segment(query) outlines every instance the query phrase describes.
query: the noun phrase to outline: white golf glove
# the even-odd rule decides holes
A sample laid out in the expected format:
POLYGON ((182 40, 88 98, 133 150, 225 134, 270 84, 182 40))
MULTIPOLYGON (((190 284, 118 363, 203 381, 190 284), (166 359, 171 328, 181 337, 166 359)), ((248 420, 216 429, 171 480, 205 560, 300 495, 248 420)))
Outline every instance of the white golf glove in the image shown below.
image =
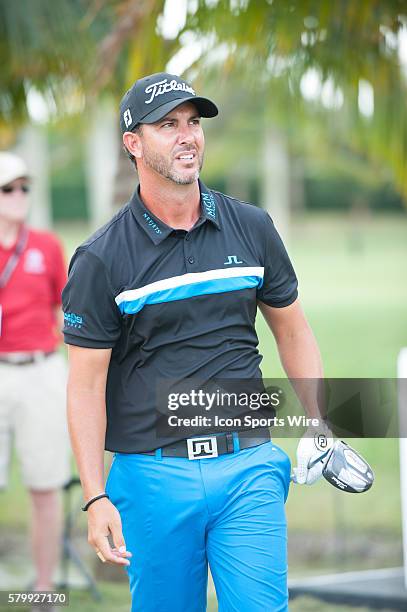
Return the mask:
POLYGON ((322 471, 327 459, 328 454, 334 443, 333 435, 325 423, 322 423, 317 427, 310 426, 304 434, 298 445, 296 454, 297 460, 297 465, 293 470, 292 481, 298 484, 314 484, 322 475, 322 471))

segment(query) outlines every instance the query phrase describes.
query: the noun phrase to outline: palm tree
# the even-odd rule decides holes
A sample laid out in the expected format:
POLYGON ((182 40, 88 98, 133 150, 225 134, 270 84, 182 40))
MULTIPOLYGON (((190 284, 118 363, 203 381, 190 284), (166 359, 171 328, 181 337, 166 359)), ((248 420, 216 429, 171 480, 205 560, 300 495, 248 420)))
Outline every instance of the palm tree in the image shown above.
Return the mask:
POLYGON ((407 47, 407 2, 403 0, 372 0, 327 2, 323 0, 301 0, 289 2, 285 0, 237 0, 233 2, 222 0, 216 3, 199 0, 196 12, 189 15, 184 30, 191 30, 197 38, 211 38, 211 55, 216 57, 216 45, 223 50, 223 72, 226 77, 237 75, 242 86, 261 97, 266 119, 285 124, 291 124, 293 119, 298 130, 312 119, 314 125, 322 126, 325 133, 340 141, 354 151, 368 156, 378 163, 383 162, 391 169, 394 181, 401 193, 407 198, 407 115, 406 96, 407 56, 400 56, 401 44, 407 47), (302 90, 304 78, 312 70, 326 96, 329 89, 343 99, 341 113, 331 108, 325 112, 320 100, 309 103, 304 98, 302 90), (360 105, 363 88, 369 90, 374 106, 374 112, 367 118, 360 105))
POLYGON ((117 98, 138 75, 161 69, 180 46, 186 32, 207 44, 199 58, 186 71, 191 76, 210 74, 211 70, 224 77, 238 79, 240 87, 257 94, 265 113, 265 121, 288 124, 295 115, 297 129, 312 121, 355 150, 385 164, 392 170, 395 182, 402 194, 407 197, 407 181, 405 169, 407 159, 406 74, 400 60, 400 41, 406 40, 407 0, 342 0, 334 2, 323 0, 210 0, 189 0, 185 26, 173 40, 165 40, 157 29, 157 20, 164 8, 164 0, 59 0, 56 4, 44 0, 0 1, 0 58, 2 62, 0 98, 0 125, 3 133, 26 118, 30 92, 34 87, 52 100, 59 112, 65 112, 73 95, 79 90, 85 93, 90 103, 108 91, 117 98), (303 80, 310 70, 317 74, 321 85, 326 84, 344 98, 342 112, 327 110, 317 101, 310 103, 303 98, 303 80), (374 97, 374 113, 368 118, 362 113, 358 102, 362 83, 367 83, 374 97))

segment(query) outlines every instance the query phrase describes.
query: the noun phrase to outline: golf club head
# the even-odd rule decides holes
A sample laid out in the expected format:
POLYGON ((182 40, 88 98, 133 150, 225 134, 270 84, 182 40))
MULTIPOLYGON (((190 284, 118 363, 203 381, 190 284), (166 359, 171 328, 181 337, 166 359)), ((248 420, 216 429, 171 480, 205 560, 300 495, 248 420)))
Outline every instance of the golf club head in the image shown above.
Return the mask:
POLYGON ((337 440, 333 445, 323 469, 322 473, 326 480, 339 489, 346 492, 355 493, 362 493, 370 489, 374 481, 374 476, 373 471, 367 462, 351 447, 341 440, 337 440))

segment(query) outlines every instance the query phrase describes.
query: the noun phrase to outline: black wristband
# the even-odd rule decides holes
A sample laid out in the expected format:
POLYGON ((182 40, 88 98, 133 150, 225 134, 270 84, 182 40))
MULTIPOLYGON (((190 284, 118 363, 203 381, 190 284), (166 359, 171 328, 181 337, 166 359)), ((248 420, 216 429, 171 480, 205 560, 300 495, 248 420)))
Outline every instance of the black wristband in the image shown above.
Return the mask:
POLYGON ((109 494, 103 493, 92 498, 82 507, 82 511, 87 511, 89 507, 91 504, 99 499, 103 498, 107 498, 110 499, 108 495, 109 494))

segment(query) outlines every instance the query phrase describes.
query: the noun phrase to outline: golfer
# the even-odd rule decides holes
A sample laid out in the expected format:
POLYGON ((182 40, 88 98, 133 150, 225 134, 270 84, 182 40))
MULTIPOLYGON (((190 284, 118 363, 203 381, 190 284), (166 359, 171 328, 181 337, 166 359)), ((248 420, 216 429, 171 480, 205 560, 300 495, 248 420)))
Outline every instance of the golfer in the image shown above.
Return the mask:
MULTIPOLYGON (((133 612, 203 612, 206 608, 208 563, 214 580, 220 612, 287 611, 287 567, 285 503, 290 483, 290 459, 271 441, 268 429, 261 429, 248 436, 241 432, 195 431, 191 438, 179 429, 168 440, 156 427, 159 381, 195 378, 261 379, 255 320, 258 304, 273 333, 286 374, 294 378, 317 378, 323 374, 319 352, 298 300, 296 275, 272 220, 265 211, 208 188, 199 180, 204 154, 204 135, 200 118, 216 117, 218 109, 211 100, 198 96, 192 87, 178 76, 160 72, 138 80, 123 97, 119 112, 124 147, 137 171, 140 183, 130 201, 104 226, 77 249, 71 261, 69 279, 63 293, 65 343, 69 344, 68 420, 72 444, 80 475, 89 524, 89 541, 101 560, 126 566, 129 578, 133 612), (104 478, 104 449, 115 453, 105 489, 104 478)), ((297 482, 311 482, 321 475, 322 466, 307 470, 308 459, 316 451, 312 438, 302 442, 297 482)), ((318 415, 317 397, 308 393, 304 406, 309 416, 318 415)))

